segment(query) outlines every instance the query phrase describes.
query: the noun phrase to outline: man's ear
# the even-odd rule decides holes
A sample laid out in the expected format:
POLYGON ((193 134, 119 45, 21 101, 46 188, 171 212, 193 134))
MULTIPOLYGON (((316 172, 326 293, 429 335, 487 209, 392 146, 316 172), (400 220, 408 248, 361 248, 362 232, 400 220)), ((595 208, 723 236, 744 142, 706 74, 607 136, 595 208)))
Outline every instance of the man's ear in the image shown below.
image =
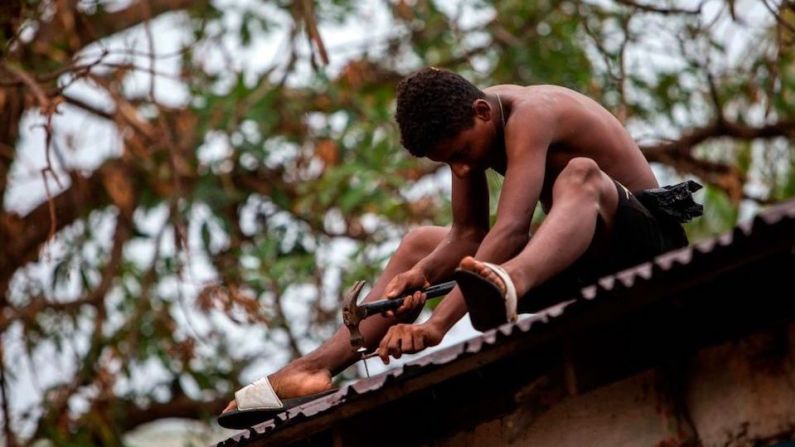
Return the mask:
POLYGON ((479 118, 485 121, 490 121, 492 117, 492 112, 490 104, 484 98, 479 98, 473 101, 472 105, 476 118, 479 118))

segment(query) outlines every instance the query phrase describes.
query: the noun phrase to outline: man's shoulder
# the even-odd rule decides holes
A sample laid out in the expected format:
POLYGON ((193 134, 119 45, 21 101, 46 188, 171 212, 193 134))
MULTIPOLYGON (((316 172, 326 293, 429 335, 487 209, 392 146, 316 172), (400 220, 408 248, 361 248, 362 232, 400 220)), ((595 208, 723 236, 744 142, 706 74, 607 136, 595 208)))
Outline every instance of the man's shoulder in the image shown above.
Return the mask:
POLYGON ((539 86, 530 86, 525 88, 520 92, 512 97, 510 118, 507 124, 515 130, 531 130, 541 126, 547 126, 556 120, 560 111, 560 101, 558 97, 559 92, 553 89, 549 89, 544 85, 539 86))
POLYGON ((562 86, 552 85, 534 85, 517 90, 512 102, 511 120, 516 127, 527 130, 536 130, 540 127, 551 126, 555 128, 570 121, 581 121, 585 119, 593 119, 604 112, 609 113, 593 99, 579 92, 562 86))
POLYGON ((551 111, 573 100, 584 99, 588 100, 588 97, 574 90, 562 86, 547 84, 538 84, 524 87, 516 91, 516 106, 540 113, 547 111, 551 111))

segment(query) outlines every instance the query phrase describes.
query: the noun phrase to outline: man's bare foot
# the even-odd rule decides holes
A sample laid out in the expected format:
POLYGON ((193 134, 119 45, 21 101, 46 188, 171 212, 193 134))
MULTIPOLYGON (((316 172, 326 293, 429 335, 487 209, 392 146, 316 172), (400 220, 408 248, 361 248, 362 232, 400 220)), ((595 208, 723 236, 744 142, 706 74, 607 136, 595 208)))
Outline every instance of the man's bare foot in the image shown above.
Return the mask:
POLYGON ((268 377, 274 390, 280 398, 285 398, 300 397, 325 391, 331 388, 332 384, 332 380, 331 372, 327 369, 312 370, 288 366, 268 377))
POLYGON ((477 274, 481 276, 498 287, 503 295, 506 293, 506 286, 502 279, 491 269, 481 262, 471 256, 467 256, 461 260, 459 267, 460 269, 469 271, 477 274))
MULTIPOLYGON (((279 371, 269 376, 270 383, 279 398, 283 399, 297 397, 301 397, 325 391, 331 388, 332 384, 330 371, 326 369, 314 370, 303 369, 289 365, 279 371)), ((223 413, 236 409, 237 405, 236 401, 232 400, 223 411, 223 413)))

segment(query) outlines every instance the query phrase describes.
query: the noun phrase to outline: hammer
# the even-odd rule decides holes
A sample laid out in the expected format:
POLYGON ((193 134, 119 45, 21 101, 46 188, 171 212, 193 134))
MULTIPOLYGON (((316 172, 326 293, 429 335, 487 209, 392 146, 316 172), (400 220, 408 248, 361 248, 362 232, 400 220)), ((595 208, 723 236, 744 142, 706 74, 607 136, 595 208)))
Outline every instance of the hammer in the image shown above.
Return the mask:
MULTIPOLYGON (((359 328, 360 322, 369 316, 398 308, 403 304, 405 297, 401 297, 392 299, 383 299, 359 305, 357 303, 360 293, 366 282, 361 280, 355 282, 352 287, 348 290, 344 296, 343 319, 345 326, 349 329, 351 346, 354 351, 363 354, 366 349, 364 340, 359 328)), ((450 281, 427 287, 421 291, 426 294, 428 299, 448 294, 456 285, 456 281, 450 281)))

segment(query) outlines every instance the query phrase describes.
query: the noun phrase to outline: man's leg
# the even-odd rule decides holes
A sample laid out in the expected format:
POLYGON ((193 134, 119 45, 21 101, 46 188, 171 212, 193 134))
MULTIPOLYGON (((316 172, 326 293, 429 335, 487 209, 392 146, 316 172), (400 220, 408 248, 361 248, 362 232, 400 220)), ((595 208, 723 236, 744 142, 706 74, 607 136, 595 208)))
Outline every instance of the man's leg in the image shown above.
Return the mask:
MULTIPOLYGON (((598 257, 598 253, 606 248, 606 242, 611 233, 618 202, 618 197, 615 184, 611 178, 601 170, 593 160, 586 158, 576 158, 571 160, 558 176, 553 185, 553 202, 549 213, 542 224, 526 246, 517 256, 502 264, 514 283, 518 297, 522 296, 529 290, 543 283, 573 264, 590 248, 589 254, 598 257), (601 231, 597 234, 597 220, 602 220, 601 231)), ((472 257, 465 257, 459 267, 479 274, 505 291, 505 285, 496 273, 472 257)))
MULTIPOLYGON (((359 356, 351 351, 350 334, 347 328, 342 325, 333 336, 314 351, 293 361, 269 377, 275 392, 282 398, 302 396, 326 390, 331 387, 331 378, 358 360, 359 356)), ((385 287, 394 276, 411 268, 421 259, 433 251, 447 234, 450 229, 430 226, 417 228, 406 235, 364 301, 372 301, 383 297, 385 287)), ((369 349, 376 347, 390 326, 398 322, 396 318, 387 318, 380 315, 374 315, 361 322, 360 329, 369 349)))

